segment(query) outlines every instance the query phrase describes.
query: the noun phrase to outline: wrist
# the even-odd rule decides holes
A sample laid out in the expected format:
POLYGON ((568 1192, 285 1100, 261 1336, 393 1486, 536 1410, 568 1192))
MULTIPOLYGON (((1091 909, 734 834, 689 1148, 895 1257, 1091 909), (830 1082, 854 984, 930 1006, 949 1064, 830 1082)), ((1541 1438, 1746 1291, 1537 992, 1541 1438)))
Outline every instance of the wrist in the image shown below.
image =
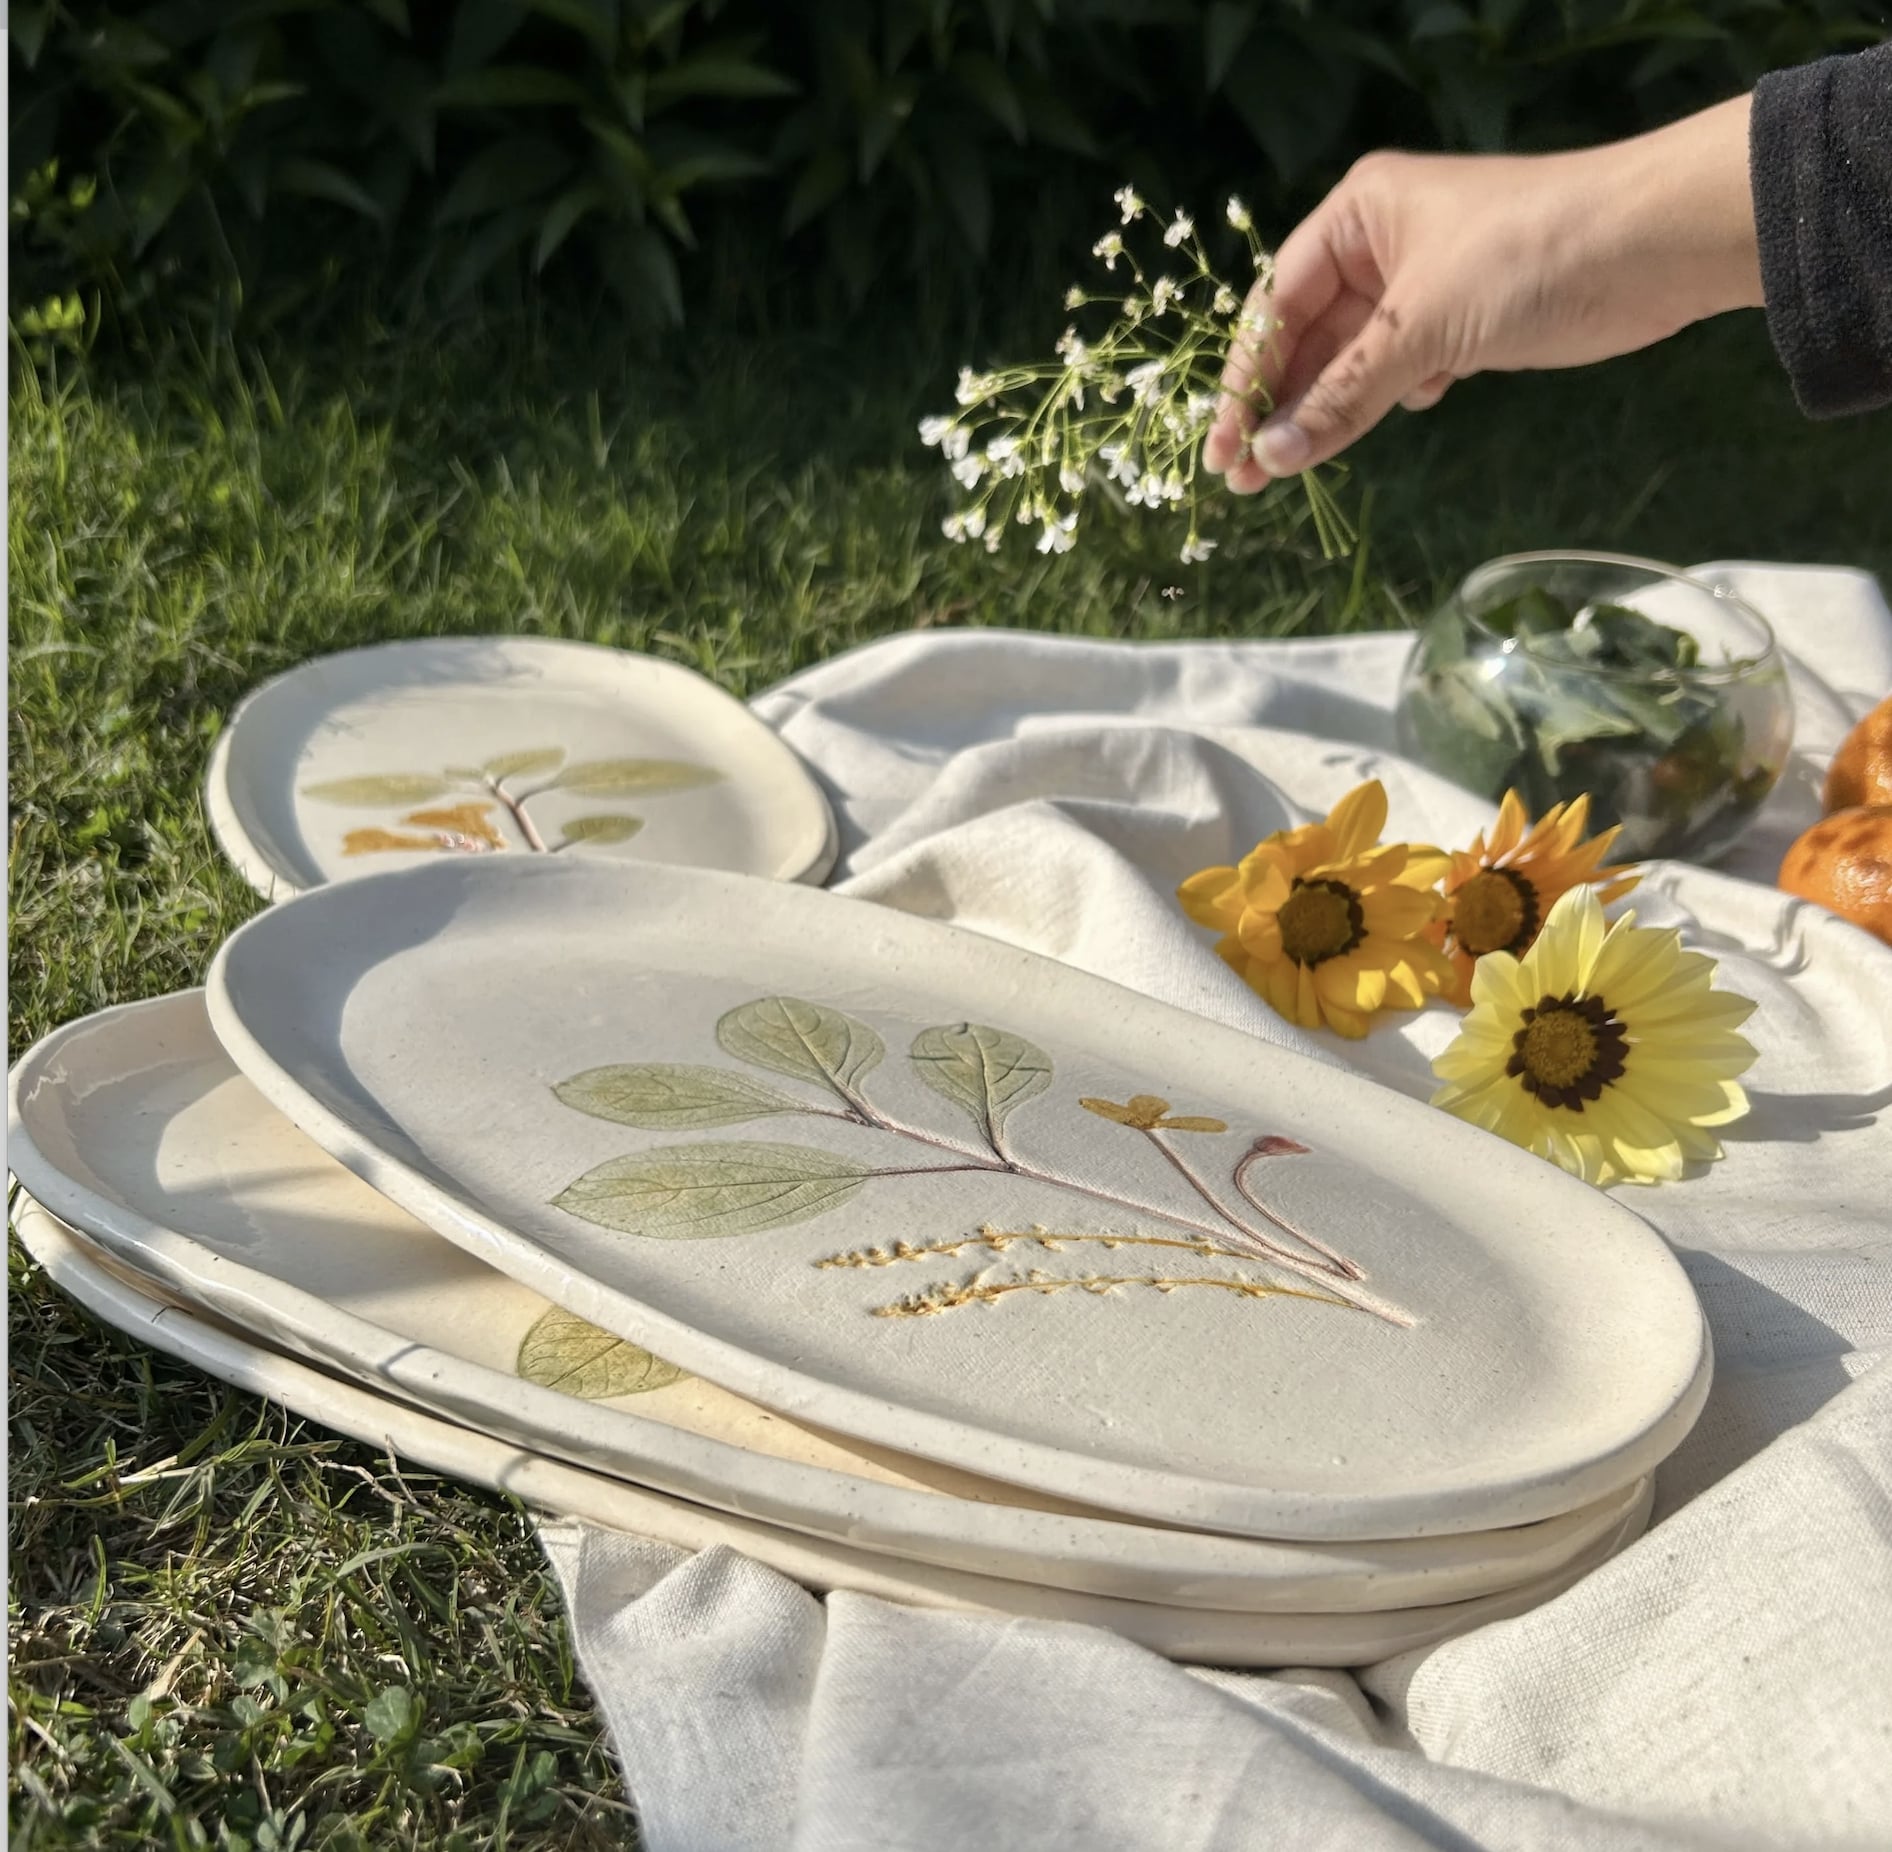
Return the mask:
POLYGON ((1763 307, 1764 301, 1748 156, 1750 97, 1741 96, 1618 146, 1622 166, 1617 181, 1625 205, 1628 254, 1651 266, 1650 274, 1662 277, 1661 293, 1678 314, 1677 326, 1730 310, 1763 307))

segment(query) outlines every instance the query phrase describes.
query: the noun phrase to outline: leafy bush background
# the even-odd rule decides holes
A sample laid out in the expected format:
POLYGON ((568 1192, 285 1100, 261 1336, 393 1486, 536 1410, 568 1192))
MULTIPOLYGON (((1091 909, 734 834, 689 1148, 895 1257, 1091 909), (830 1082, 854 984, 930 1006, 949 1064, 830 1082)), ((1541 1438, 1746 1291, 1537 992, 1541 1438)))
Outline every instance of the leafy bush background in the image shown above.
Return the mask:
POLYGON ((1482 149, 1562 145, 1623 132, 1745 88, 1761 71, 1892 36, 1888 8, 1855 0, 935 0, 165 0, 147 6, 42 0, 11 7, 14 296, 53 334, 77 314, 72 291, 115 307, 279 315, 361 265, 407 292, 451 299, 544 275, 570 291, 606 288, 651 322, 682 320, 687 298, 722 298, 766 315, 779 267, 757 261, 781 246, 821 290, 852 300, 901 279, 962 296, 1027 250, 1064 257, 1094 238, 1107 189, 1129 175, 1155 197, 1210 201, 1232 184, 1272 213, 1291 212, 1372 144, 1482 149))

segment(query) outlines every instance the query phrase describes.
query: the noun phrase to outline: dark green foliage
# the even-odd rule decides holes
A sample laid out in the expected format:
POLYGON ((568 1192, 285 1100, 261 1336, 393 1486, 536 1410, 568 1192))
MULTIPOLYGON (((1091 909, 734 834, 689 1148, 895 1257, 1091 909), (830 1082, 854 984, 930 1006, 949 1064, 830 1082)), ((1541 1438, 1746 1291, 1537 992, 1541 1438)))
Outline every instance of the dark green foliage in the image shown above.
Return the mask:
POLYGON ((569 288, 607 287, 637 316, 675 323, 689 290, 715 288, 766 309, 754 258, 781 238, 813 254, 853 300, 890 274, 955 288, 1026 243, 1088 243, 1106 188, 1129 176, 1154 198, 1213 196, 1230 185, 1285 212, 1375 143, 1472 148, 1557 146, 1620 132, 1743 88, 1762 70, 1887 37, 1892 16, 1869 0, 1220 0, 472 0, 411 8, 405 0, 159 0, 155 5, 44 0, 12 7, 16 268, 26 259, 16 301, 94 288, 119 307, 263 308, 272 315, 324 289, 356 258, 448 299, 550 270, 569 288), (707 229, 716 261, 691 263, 707 229))
POLYGON ((755 60, 760 34, 718 31, 714 0, 622 9, 600 0, 471 0, 410 15, 404 0, 166 0, 148 7, 52 6, 16 9, 15 171, 44 177, 48 160, 98 181, 87 210, 16 214, 29 243, 55 248, 71 269, 126 304, 197 297, 228 307, 250 281, 318 287, 353 253, 396 256, 402 277, 459 298, 499 269, 539 272, 578 234, 595 269, 631 307, 661 322, 682 313, 675 251, 696 243, 687 203, 699 189, 766 173, 755 100, 790 94, 792 81, 755 60))

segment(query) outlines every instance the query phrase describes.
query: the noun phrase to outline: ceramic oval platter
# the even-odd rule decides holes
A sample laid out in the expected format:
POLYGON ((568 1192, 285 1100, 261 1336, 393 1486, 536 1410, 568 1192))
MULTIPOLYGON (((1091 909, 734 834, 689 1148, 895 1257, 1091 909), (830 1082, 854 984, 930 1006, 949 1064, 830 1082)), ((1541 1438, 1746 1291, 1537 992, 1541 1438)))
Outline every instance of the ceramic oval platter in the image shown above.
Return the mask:
POLYGON ((1650 1471, 1688 1429, 1707 1389, 1707 1333, 1687 1278, 1659 1236, 1612 1200, 1484 1132, 1354 1077, 984 937, 818 891, 706 872, 490 856, 321 889, 249 922, 219 951, 206 996, 217 1037, 264 1096, 385 1196, 572 1312, 781 1414, 1059 1498, 1196 1529, 1326 1541, 1459 1532, 1538 1520, 1591 1503, 1650 1471))
POLYGON ((1102 1626, 1172 1658, 1232 1666, 1358 1665, 1428 1646, 1471 1628, 1511 1617, 1554 1597, 1631 1540, 1647 1519, 1647 1493, 1614 1532, 1556 1575, 1522 1589, 1443 1606, 1354 1615, 1255 1615, 1147 1605, 893 1561, 698 1507, 540 1456, 335 1378, 183 1308, 107 1266, 75 1232, 23 1194, 14 1221, 22 1244, 58 1284, 95 1315, 153 1347, 235 1386, 436 1471, 502 1490, 537 1508, 690 1550, 727 1546, 817 1591, 848 1589, 907 1604, 1102 1626))
POLYGON ((333 881, 460 853, 542 850, 699 865, 819 884, 833 863, 837 839, 827 801, 797 756, 736 700, 691 670, 649 656, 546 638, 492 637, 396 642, 320 657, 262 686, 240 702, 214 749, 206 777, 205 806, 218 844, 265 898, 282 898, 333 881))
POLYGON ((1617 1530, 1643 1492, 1640 1483, 1574 1515, 1492 1533, 1350 1545, 1273 1543, 1140 1526, 1076 1508, 1038 1509, 1017 1489, 840 1441, 785 1420, 609 1337, 445 1241, 366 1186, 294 1128, 238 1074, 211 1032, 200 991, 107 1011, 53 1033, 19 1062, 10 1080, 9 1162, 33 1197, 124 1265, 235 1327, 495 1434, 706 1504, 916 1560, 1160 1604, 1279 1612, 1366 1610, 1456 1601, 1542 1579, 1617 1530))

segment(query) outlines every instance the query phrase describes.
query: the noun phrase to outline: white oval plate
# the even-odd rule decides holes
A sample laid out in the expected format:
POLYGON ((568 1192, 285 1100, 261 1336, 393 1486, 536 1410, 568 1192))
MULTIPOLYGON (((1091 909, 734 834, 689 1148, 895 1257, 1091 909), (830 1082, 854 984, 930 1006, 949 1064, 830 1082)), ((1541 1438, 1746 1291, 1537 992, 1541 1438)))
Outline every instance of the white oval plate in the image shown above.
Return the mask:
POLYGON ((234 1386, 434 1470, 509 1493, 531 1506, 688 1550, 727 1546, 818 1592, 844 1588, 905 1604, 1103 1626, 1170 1658, 1229 1666, 1358 1665, 1428 1646, 1477 1626, 1515 1616, 1554 1597, 1636 1538, 1647 1518, 1648 1494, 1611 1534, 1558 1574, 1525 1588, 1444 1606, 1359 1615, 1251 1615, 1140 1604, 894 1561, 710 1511, 531 1453, 331 1377, 169 1303, 107 1268, 78 1236, 23 1193, 14 1223, 23 1246, 70 1295, 107 1323, 234 1386))
POLYGON ((1539 1160, 1431 1108, 1035 955, 939 924, 817 891, 697 871, 491 856, 320 890, 249 922, 219 952, 207 996, 218 1039, 267 1098, 375 1187, 442 1233, 591 1321, 793 1418, 1088 1505, 1201 1529, 1293 1540, 1392 1537, 1496 1528, 1578 1509, 1652 1471, 1695 1419, 1708 1381, 1706 1330, 1687 1278, 1664 1243, 1633 1213, 1539 1160))
POLYGON ((237 1072, 212 1034, 199 991, 106 1011, 49 1035, 14 1068, 9 1091, 9 1162, 37 1201, 146 1278, 243 1330, 496 1435, 716 1507, 915 1560, 1158 1604, 1276 1612, 1375 1610, 1466 1599, 1549 1575, 1619 1526, 1642 1493, 1640 1483, 1570 1516, 1499 1532, 1350 1546, 1274 1543, 1139 1526, 1075 1507, 1028 1509, 1029 1495, 989 1480, 858 1447, 787 1421, 694 1377, 671 1380, 631 1346, 600 1356, 607 1336, 555 1312, 548 1301, 443 1240, 363 1184, 278 1114, 237 1072), (521 1358, 589 1367, 593 1389, 654 1381, 658 1386, 591 1401, 520 1377, 521 1358))
POLYGON ((430 862, 447 853, 545 850, 704 866, 818 885, 832 865, 838 841, 827 801, 798 757, 737 701, 699 674, 651 656, 528 636, 394 642, 315 658, 255 690, 238 705, 213 751, 205 786, 206 810, 219 845, 257 892, 276 900, 337 880, 430 862))

